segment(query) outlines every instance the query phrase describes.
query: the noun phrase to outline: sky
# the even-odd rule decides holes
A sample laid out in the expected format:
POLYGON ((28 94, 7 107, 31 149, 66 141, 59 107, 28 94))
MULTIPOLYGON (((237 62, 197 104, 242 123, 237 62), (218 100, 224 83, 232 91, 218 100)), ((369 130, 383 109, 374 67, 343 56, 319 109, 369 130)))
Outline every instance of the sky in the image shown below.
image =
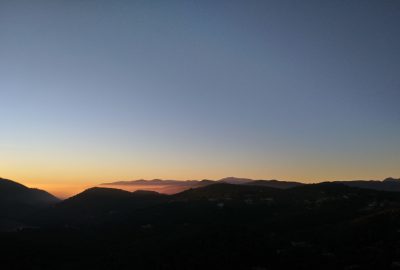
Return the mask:
POLYGON ((158 178, 169 179, 217 179, 228 176, 313 182, 328 180, 400 178, 400 1, 391 0, 327 1, 288 1, 284 0, 258 1, 247 0, 179 1, 25 0, 0 0, 0 176, 34 187, 44 188, 60 196, 69 195, 85 187, 109 181, 158 178))

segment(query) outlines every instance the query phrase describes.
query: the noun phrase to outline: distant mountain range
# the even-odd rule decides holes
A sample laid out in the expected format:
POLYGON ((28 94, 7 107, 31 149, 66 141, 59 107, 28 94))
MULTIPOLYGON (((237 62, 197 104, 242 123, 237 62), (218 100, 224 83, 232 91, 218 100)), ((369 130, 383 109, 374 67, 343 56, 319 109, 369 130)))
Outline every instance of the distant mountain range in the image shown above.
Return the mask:
POLYGON ((273 180, 256 180, 245 178, 230 177, 226 177, 219 180, 210 180, 206 179, 200 180, 162 180, 160 179, 146 180, 120 181, 100 184, 103 186, 106 186, 116 188, 120 188, 127 189, 132 191, 142 189, 155 191, 166 194, 175 194, 189 189, 196 188, 218 183, 224 183, 240 185, 252 185, 272 187, 282 189, 303 185, 303 183, 297 182, 292 182, 273 180))
POLYGON ((370 189, 385 191, 387 191, 400 192, 400 179, 390 178, 386 178, 386 179, 382 181, 376 180, 363 180, 343 181, 335 181, 335 182, 344 184, 352 187, 356 187, 370 189))
MULTIPOLYGON (((103 186, 107 186, 117 188, 127 189, 131 191, 143 189, 155 191, 166 194, 175 194, 189 189, 201 187, 217 183, 226 183, 240 185, 249 185, 271 187, 281 189, 286 189, 304 185, 306 184, 293 181, 265 180, 256 180, 245 178, 228 177, 217 180, 210 180, 206 179, 202 180, 160 180, 162 179, 144 180, 122 181, 100 184, 103 186)), ((355 187, 387 191, 400 191, 400 179, 388 178, 382 181, 378 180, 361 180, 339 181, 335 181, 335 182, 350 186, 355 187)))

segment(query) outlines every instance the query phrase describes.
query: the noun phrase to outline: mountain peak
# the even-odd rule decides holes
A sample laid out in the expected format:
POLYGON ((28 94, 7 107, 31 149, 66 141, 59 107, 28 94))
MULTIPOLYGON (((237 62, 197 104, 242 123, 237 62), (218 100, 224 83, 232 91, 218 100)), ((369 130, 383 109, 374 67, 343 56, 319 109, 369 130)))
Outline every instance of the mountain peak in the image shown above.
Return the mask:
POLYGON ((131 194, 130 192, 124 190, 112 188, 98 187, 94 187, 87 189, 73 197, 91 197, 120 196, 127 196, 131 194))
POLYGON ((400 178, 396 179, 396 178, 389 177, 385 179, 384 178, 383 182, 396 182, 400 183, 400 178))
POLYGON ((227 178, 223 178, 217 181, 219 181, 220 182, 234 184, 241 184, 248 183, 254 181, 251 179, 246 178, 230 177, 225 177, 227 178))
POLYGON ((3 178, 0 177, 0 186, 4 188, 6 187, 9 188, 28 189, 30 189, 29 188, 21 184, 11 180, 3 178))
POLYGON ((19 220, 31 214, 38 210, 59 202, 59 199, 47 192, 39 189, 29 188, 19 183, 15 182, 11 180, 0 178, 0 219, 7 219, 21 221, 19 220))

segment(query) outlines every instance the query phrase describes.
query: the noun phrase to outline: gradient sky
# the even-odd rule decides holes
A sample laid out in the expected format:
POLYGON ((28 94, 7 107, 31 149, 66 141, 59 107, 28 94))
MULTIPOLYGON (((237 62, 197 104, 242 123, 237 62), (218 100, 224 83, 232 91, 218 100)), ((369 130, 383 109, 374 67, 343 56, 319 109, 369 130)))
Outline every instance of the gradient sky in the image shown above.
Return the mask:
POLYGON ((400 177, 400 1, 393 0, 325 1, 232 1, 156 1, 0 0, 0 176, 33 186, 43 187, 60 194, 62 189, 90 185, 106 181, 146 178, 196 179, 232 176, 269 179, 274 178, 309 182, 340 179, 380 179, 389 176, 400 177))

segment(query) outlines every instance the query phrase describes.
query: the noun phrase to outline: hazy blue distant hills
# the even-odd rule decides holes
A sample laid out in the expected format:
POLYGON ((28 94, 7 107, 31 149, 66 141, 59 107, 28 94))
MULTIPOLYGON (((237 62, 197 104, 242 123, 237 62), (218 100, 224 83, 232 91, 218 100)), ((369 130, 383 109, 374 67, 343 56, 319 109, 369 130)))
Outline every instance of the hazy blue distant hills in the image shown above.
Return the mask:
POLYGON ((166 194, 175 194, 191 188, 195 188, 205 186, 209 184, 215 183, 215 181, 207 180, 163 180, 159 179, 147 180, 140 179, 140 180, 125 181, 121 181, 106 183, 101 184, 101 186, 105 186, 115 188, 119 188, 128 189, 132 191, 137 190, 150 190, 166 194))
POLYGON ((400 190, 400 179, 390 178, 386 178, 386 179, 382 181, 376 180, 363 180, 343 181, 335 181, 338 183, 342 183, 349 186, 370 189, 385 191, 390 191, 399 192, 400 190))
POLYGON ((301 185, 304 184, 297 182, 292 182, 273 180, 256 180, 245 178, 230 177, 226 177, 219 180, 210 180, 206 179, 202 180, 160 180, 162 179, 145 180, 121 181, 106 183, 100 185, 116 188, 129 188, 133 190, 138 189, 143 189, 156 191, 161 193, 170 194, 174 194, 193 188, 203 187, 209 185, 219 183, 223 183, 239 185, 246 185, 263 186, 284 189, 301 185))
MULTIPOLYGON (((206 179, 200 180, 165 180, 159 179, 147 180, 139 179, 141 180, 124 181, 120 181, 100 184, 107 186, 115 186, 119 185, 122 186, 145 185, 149 186, 156 185, 166 185, 189 186, 193 187, 200 186, 204 186, 210 184, 214 184, 218 182, 232 184, 245 184, 254 182, 259 181, 269 181, 267 180, 256 180, 245 178, 230 177, 226 177, 219 180, 210 180, 206 179)), ((275 179, 270 181, 276 181, 275 179)))
MULTIPOLYGON (((107 183, 101 185, 117 188, 124 188, 152 190, 162 193, 171 194, 178 193, 193 188, 203 187, 209 185, 217 183, 225 183, 239 185, 247 185, 271 187, 281 189, 286 189, 306 185, 303 183, 292 181, 268 180, 256 180, 245 178, 228 177, 218 180, 187 180, 183 181, 175 180, 163 180, 159 179, 149 180, 144 180, 122 181, 107 183)), ((382 181, 378 180, 359 180, 339 181, 335 181, 336 183, 340 183, 348 186, 378 190, 387 191, 400 191, 400 179, 388 178, 382 181)))
POLYGON ((253 181, 252 179, 245 178, 229 177, 225 177, 227 178, 223 178, 217 181, 218 182, 226 183, 231 184, 245 184, 249 183, 253 181))
POLYGON ((264 186, 282 189, 286 189, 304 185, 303 183, 297 182, 287 181, 269 180, 256 180, 246 183, 247 185, 260 186, 264 186))

